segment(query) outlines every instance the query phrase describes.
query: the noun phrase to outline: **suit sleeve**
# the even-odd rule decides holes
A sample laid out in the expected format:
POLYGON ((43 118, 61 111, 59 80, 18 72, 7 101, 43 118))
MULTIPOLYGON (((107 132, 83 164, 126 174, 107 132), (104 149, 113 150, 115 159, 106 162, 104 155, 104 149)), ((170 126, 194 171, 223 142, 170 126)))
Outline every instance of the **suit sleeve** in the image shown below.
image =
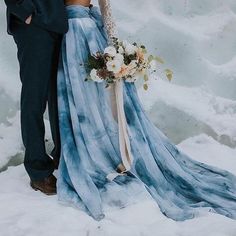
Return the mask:
POLYGON ((28 17, 34 13, 36 9, 35 8, 34 4, 33 4, 32 0, 5 0, 5 2, 7 6, 10 13, 16 16, 24 22, 28 17))

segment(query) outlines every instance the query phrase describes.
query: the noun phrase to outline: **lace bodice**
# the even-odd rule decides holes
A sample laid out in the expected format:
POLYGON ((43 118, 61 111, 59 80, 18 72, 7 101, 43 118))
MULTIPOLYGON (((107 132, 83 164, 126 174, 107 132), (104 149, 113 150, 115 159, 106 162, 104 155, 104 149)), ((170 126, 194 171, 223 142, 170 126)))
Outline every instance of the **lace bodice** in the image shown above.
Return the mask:
POLYGON ((111 43, 112 36, 113 37, 117 37, 117 33, 116 26, 114 19, 113 19, 111 7, 110 0, 98 0, 99 5, 100 7, 101 13, 103 17, 104 24, 106 29, 109 41, 111 43))

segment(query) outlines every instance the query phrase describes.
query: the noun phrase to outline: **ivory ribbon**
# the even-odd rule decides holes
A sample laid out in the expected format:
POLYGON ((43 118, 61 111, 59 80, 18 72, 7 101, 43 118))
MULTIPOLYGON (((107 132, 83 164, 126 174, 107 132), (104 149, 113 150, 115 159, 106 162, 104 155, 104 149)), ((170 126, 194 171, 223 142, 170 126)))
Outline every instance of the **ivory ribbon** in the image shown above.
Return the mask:
POLYGON ((129 139, 127 122, 124 109, 123 90, 123 81, 121 80, 122 81, 117 81, 111 89, 111 94, 110 92, 111 98, 112 110, 114 118, 117 119, 119 131, 119 145, 122 162, 117 168, 117 172, 112 173, 107 176, 108 179, 112 181, 115 178, 119 175, 123 175, 123 174, 131 169, 131 166, 133 161, 133 157, 131 151, 130 141, 129 139))
MULTIPOLYGON (((118 122, 119 130, 119 143, 122 162, 117 168, 116 172, 114 172, 108 175, 107 178, 112 180, 118 175, 122 174, 131 169, 133 158, 131 152, 130 143, 129 139, 126 119, 124 110, 123 91, 123 80, 121 80, 110 86, 110 91, 112 110, 114 118, 118 122)), ((98 0, 104 23, 107 33, 109 45, 113 45, 113 37, 117 38, 117 34, 116 25, 112 15, 110 0, 98 0)))

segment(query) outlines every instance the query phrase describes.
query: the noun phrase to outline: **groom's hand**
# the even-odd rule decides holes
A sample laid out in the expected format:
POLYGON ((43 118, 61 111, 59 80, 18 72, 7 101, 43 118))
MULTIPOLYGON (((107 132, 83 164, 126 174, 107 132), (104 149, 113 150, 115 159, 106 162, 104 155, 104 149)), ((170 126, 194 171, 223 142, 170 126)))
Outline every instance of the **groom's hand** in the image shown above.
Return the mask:
POLYGON ((26 24, 30 24, 32 20, 32 15, 30 15, 26 20, 25 22, 26 24))

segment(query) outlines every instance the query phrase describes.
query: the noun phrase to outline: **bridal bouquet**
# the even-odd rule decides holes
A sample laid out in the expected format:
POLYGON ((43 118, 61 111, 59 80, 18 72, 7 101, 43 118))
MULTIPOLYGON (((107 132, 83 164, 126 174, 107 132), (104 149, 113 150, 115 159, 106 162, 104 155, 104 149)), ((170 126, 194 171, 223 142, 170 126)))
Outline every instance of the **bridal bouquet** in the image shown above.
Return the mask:
MULTIPOLYGON (((117 38, 113 38, 113 46, 109 46, 105 48, 104 52, 97 52, 96 55, 90 55, 88 61, 88 66, 91 71, 89 76, 86 80, 91 80, 97 82, 101 82, 105 81, 108 88, 110 84, 123 79, 126 82, 134 82, 138 79, 143 79, 144 83, 143 85, 145 90, 147 90, 148 86, 147 82, 150 74, 156 71, 153 65, 155 64, 154 61, 161 63, 163 63, 162 59, 158 57, 148 54, 145 45, 139 45, 136 43, 131 44, 126 41, 121 41, 117 38)), ((172 72, 168 68, 165 72, 168 79, 171 80, 172 78, 172 72)))

